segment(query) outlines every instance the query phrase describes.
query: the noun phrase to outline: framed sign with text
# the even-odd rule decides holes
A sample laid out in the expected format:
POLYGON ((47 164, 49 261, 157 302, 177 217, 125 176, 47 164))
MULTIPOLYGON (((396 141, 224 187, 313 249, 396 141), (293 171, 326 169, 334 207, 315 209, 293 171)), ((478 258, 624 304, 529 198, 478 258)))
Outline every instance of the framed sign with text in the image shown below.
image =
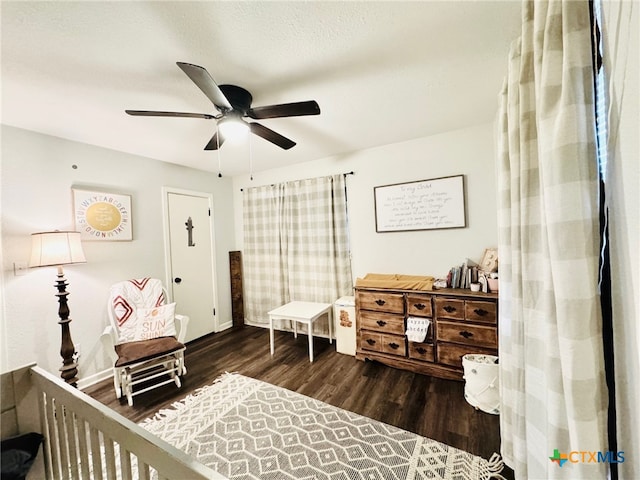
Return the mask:
POLYGON ((78 189, 72 189, 75 225, 75 229, 80 232, 82 240, 109 241, 129 241, 133 239, 132 232, 131 195, 127 195, 78 189))
POLYGON ((455 228, 461 228, 466 227, 466 217, 464 179, 463 175, 452 176, 397 184, 374 187, 374 192, 376 227, 376 232, 393 232, 423 230, 455 228))

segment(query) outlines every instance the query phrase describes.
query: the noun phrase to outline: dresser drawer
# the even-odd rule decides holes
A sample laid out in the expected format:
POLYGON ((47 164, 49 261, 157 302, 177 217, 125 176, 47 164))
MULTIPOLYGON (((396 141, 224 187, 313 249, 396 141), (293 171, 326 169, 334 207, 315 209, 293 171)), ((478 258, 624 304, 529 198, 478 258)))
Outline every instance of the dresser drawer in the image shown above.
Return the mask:
POLYGON ((493 348, 497 348, 497 332, 495 327, 477 325, 473 325, 457 322, 437 321, 437 337, 438 341, 442 341, 475 346, 493 348))
POLYGON ((406 342, 404 336, 398 336, 381 334, 382 347, 381 351, 384 353, 396 355, 401 356, 406 356, 406 342))
POLYGON ((463 320, 465 317, 465 304, 464 300, 447 298, 436 298, 435 301, 436 318, 446 318, 463 320))
POLYGON ((404 335, 404 317, 392 314, 380 312, 366 311, 361 310, 359 318, 359 328, 362 329, 371 330, 382 333, 404 335))
POLYGON ((492 324, 497 324, 497 304, 494 302, 474 301, 467 300, 465 303, 465 316, 466 320, 474 322, 492 324))
POLYGON ((435 358, 434 351, 435 350, 433 345, 424 343, 408 342, 408 356, 413 359, 431 362, 434 362, 435 358))
POLYGON ((404 336, 387 335, 374 332, 370 332, 362 331, 360 339, 360 349, 365 350, 378 352, 401 356, 406 356, 406 344, 404 336))
POLYGON ((462 357, 467 354, 496 355, 496 350, 482 348, 469 346, 452 344, 443 342, 438 342, 437 347, 437 362, 443 364, 462 369, 462 357))
POLYGON ((416 295, 408 294, 406 298, 407 311, 407 315, 411 316, 415 316, 432 317, 431 297, 426 295, 416 295))
POLYGON ((372 351, 381 352, 382 350, 382 335, 378 333, 373 332, 363 331, 360 337, 360 348, 363 350, 368 350, 372 351))
POLYGON ((357 292, 357 299, 358 305, 361 310, 369 310, 386 312, 404 314, 404 298, 402 294, 387 293, 381 292, 357 292))

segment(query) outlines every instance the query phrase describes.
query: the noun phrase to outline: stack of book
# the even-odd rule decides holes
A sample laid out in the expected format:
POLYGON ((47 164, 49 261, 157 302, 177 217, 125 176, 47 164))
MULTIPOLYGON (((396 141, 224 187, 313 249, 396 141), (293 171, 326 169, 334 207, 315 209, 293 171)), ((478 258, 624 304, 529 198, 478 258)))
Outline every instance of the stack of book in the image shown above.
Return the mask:
POLYGON ((447 278, 447 288, 459 288, 466 289, 471 288, 471 283, 478 283, 478 264, 472 260, 467 258, 463 264, 452 267, 449 272, 447 278))

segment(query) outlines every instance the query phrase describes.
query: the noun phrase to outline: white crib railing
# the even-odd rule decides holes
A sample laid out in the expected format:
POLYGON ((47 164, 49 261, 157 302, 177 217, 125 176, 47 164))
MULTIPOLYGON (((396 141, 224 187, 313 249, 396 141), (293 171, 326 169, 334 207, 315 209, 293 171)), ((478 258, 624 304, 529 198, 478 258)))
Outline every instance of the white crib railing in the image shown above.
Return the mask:
POLYGON ((46 438, 43 446, 46 478, 50 480, 104 480, 124 480, 157 478, 161 480, 204 480, 225 478, 188 455, 155 436, 94 399, 66 384, 56 377, 34 365, 30 370, 32 383, 38 397, 42 433, 46 438))

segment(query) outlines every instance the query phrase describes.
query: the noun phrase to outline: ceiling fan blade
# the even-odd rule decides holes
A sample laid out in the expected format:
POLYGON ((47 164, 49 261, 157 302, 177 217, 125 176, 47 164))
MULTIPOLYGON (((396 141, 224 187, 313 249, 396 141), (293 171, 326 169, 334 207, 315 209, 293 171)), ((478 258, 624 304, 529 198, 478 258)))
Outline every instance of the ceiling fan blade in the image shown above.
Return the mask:
POLYGON ((183 117, 194 118, 211 119, 215 119, 216 117, 212 115, 208 114, 193 113, 177 112, 155 111, 137 110, 125 110, 126 113, 133 116, 151 116, 174 117, 183 117))
POLYGON ((314 115, 320 114, 320 107, 316 101, 304 101, 302 102, 298 102, 274 105, 252 108, 247 111, 247 116, 254 119, 262 119, 297 116, 314 115))
POLYGON ((233 110, 232 106, 206 69, 200 66, 182 62, 177 62, 177 64, 184 72, 203 92, 213 103, 217 107, 224 110, 233 110))
POLYGON ((289 139, 272 130, 257 123, 249 123, 251 132, 265 139, 286 150, 292 148, 297 143, 289 139))
POLYGON ((205 147, 204 150, 216 150, 220 147, 221 147, 225 140, 224 136, 221 133, 218 138, 218 132, 216 132, 208 143, 205 147))

